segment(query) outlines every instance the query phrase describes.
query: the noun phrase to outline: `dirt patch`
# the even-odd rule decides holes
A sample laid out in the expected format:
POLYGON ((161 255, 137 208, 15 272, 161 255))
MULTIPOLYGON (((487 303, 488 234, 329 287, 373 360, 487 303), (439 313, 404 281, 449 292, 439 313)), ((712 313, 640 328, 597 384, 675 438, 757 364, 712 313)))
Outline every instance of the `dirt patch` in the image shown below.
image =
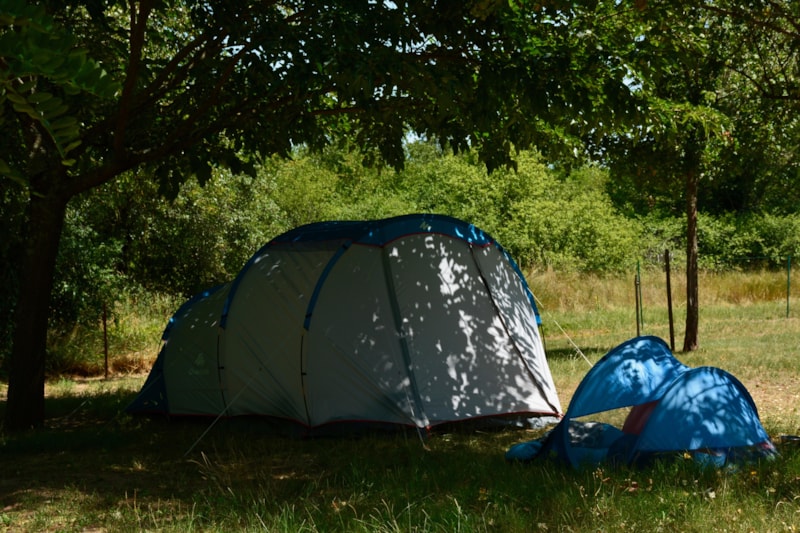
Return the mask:
POLYGON ((800 434, 800 377, 792 375, 784 375, 778 380, 774 379, 768 380, 759 378, 749 380, 743 383, 747 388, 757 407, 762 422, 774 422, 789 431, 800 434))

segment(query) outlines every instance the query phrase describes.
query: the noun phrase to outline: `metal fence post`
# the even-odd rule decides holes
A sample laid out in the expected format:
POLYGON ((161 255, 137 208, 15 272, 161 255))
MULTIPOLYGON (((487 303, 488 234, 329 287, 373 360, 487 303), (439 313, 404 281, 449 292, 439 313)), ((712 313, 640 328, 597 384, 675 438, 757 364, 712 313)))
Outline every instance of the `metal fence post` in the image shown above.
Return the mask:
POLYGON ((791 280, 791 255, 788 255, 787 260, 787 282, 786 305, 786 318, 789 318, 790 314, 790 302, 791 280))
POLYGON ((674 327, 673 312, 671 290, 671 279, 670 256, 668 248, 664 253, 665 268, 666 276, 666 289, 667 293, 668 315, 669 323, 670 345, 672 351, 675 352, 674 331, 674 327))

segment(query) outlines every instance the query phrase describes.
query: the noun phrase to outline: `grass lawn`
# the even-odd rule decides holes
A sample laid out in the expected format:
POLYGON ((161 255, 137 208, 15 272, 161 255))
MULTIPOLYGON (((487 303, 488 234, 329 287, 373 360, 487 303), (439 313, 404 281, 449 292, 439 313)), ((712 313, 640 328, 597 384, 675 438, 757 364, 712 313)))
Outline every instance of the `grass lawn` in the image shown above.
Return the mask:
MULTIPOLYGON (((0 531, 386 531, 700 531, 797 531, 800 527, 800 448, 785 444, 778 460, 731 471, 701 470, 687 460, 642 470, 571 471, 545 463, 525 466, 506 463, 502 455, 510 445, 539 436, 540 431, 520 430, 437 434, 423 442, 416 433, 368 435, 348 438, 300 439, 274 435, 262 424, 246 421, 173 420, 133 418, 122 413, 146 376, 117 374, 111 380, 55 378, 47 383, 47 427, 26 433, 0 436, 0 531)), ((700 350, 681 354, 683 307, 677 286, 675 304, 677 357, 690 366, 717 365, 737 376, 751 392, 769 435, 800 434, 800 319, 786 316, 786 300, 754 287, 748 297, 741 288, 780 284, 780 279, 703 279, 701 298, 700 350)), ((560 278, 545 273, 530 280, 541 301, 548 356, 564 409, 590 364, 615 345, 637 334, 632 295, 625 280, 560 278)), ((669 339, 669 330, 658 280, 644 290, 644 331, 669 339)), ((4 411, 4 384, 0 388, 0 411, 4 411)))

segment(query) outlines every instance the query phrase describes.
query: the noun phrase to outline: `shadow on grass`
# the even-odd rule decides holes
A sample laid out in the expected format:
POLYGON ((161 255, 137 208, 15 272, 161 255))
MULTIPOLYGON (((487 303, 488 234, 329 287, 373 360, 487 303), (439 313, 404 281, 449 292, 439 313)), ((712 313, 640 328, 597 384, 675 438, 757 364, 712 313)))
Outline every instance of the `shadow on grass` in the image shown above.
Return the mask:
MULTIPOLYGON (((167 481, 180 473, 182 465, 181 456, 194 434, 191 429, 170 424, 165 420, 135 419, 124 413, 124 409, 136 393, 128 391, 115 391, 84 395, 70 395, 46 399, 46 419, 43 427, 27 431, 0 435, 0 509, 13 507, 21 502, 28 508, 55 498, 60 491, 73 490, 88 494, 99 494, 106 498, 125 498, 127 494, 149 494, 156 498, 168 498, 181 491, 180 485, 167 481)), ((4 416, 6 405, 4 400, 0 405, 0 417, 4 416)))
MULTIPOLYGON (((479 495, 471 484, 488 484, 476 479, 491 479, 504 464, 503 453, 511 443, 531 438, 530 433, 519 430, 477 432, 470 431, 435 434, 425 441, 415 432, 367 432, 352 436, 301 438, 276 433, 275 425, 261 419, 222 419, 215 423, 211 418, 132 417, 123 411, 136 393, 120 391, 46 399, 47 418, 44 428, 0 436, 0 509, 35 509, 47 507, 53 500, 74 500, 76 493, 90 500, 86 506, 111 508, 130 505, 168 505, 191 508, 199 502, 208 507, 221 500, 245 499, 269 502, 271 506, 292 506, 300 499, 322 506, 353 492, 365 491, 379 503, 384 496, 400 490, 410 493, 447 494, 463 490, 479 495)), ((5 413, 5 402, 0 402, 0 417, 5 413)))
MULTIPOLYGON (((581 358, 581 356, 577 349, 571 346, 555 348, 557 347, 548 346, 546 349, 546 355, 548 360, 581 358)), ((597 360, 608 352, 608 348, 604 346, 600 347, 581 347, 580 350, 589 360, 597 360)))
MULTIPOLYGON (((48 424, 38 430, 0 437, 0 524, 23 523, 19 530, 57 529, 40 516, 68 516, 66 529, 81 527, 110 530, 234 530, 247 527, 288 531, 390 530, 380 524, 428 525, 419 530, 456 530, 463 521, 493 520, 493 531, 531 531, 531 524, 564 525, 574 530, 596 529, 598 502, 638 506, 635 513, 618 518, 625 522, 643 513, 639 529, 644 529, 661 514, 647 515, 650 508, 696 505, 687 487, 700 486, 729 491, 739 506, 746 506, 754 494, 778 494, 790 502, 799 487, 797 460, 787 456, 774 466, 766 465, 725 478, 681 464, 642 472, 564 469, 548 462, 523 465, 506 463, 503 455, 510 445, 537 438, 543 430, 454 431, 434 434, 425 442, 415 433, 368 433, 347 437, 292 438, 273 434, 273 426, 256 419, 224 419, 212 425, 211 418, 176 419, 131 417, 122 412, 134 392, 106 392, 93 395, 47 399, 48 424), (780 479, 772 474, 786 470, 780 479)), ((692 529, 688 519, 674 517, 670 530, 692 529)), ((619 529, 612 516, 608 529, 619 529)))

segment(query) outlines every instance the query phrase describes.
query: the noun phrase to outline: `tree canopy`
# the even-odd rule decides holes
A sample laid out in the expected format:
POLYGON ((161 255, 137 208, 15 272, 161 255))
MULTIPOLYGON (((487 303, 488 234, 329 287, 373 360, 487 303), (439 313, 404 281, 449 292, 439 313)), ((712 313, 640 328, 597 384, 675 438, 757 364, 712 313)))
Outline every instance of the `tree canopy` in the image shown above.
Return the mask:
POLYGON ((38 424, 43 420, 44 344, 55 260, 68 201, 127 172, 154 174, 165 194, 175 196, 180 183, 192 174, 205 183, 215 165, 239 172, 251 169, 258 157, 289 154, 294 146, 318 149, 341 137, 399 168, 404 162, 403 144, 408 131, 443 142, 457 151, 476 149, 489 170, 512 163, 513 150, 538 145, 570 150, 581 135, 595 135, 637 109, 626 79, 625 45, 630 42, 627 7, 593 2, 504 3, 490 0, 401 2, 360 1, 335 3, 310 0, 231 2, 224 0, 53 0, 30 5, 23 0, 8 0, 0 11, 0 119, 7 134, 0 143, 0 172, 21 187, 27 197, 25 249, 19 265, 20 286, 11 359, 6 427, 12 430, 38 424))
MULTIPOLYGON (((18 256, 13 275, 19 291, 10 361, 6 428, 27 428, 43 421, 45 341, 57 253, 69 202, 123 176, 126 183, 147 182, 142 193, 174 198, 190 175, 204 185, 216 169, 252 174, 271 157, 289 157, 299 149, 317 153, 333 143, 357 148, 367 164, 382 162, 399 169, 407 163, 405 147, 410 135, 446 146, 455 153, 472 151, 490 171, 513 165, 519 149, 535 148, 553 165, 591 156, 612 165, 615 197, 640 212, 656 201, 682 200, 687 218, 688 325, 685 346, 696 347, 696 290, 698 205, 779 206, 788 211, 795 195, 798 87, 797 54, 800 19, 795 4, 782 0, 718 1, 710 2, 561 0, 508 2, 497 0, 354 1, 333 3, 316 0, 236 2, 224 0, 6 0, 0 8, 0 121, 6 134, 0 140, 0 178, 3 226, 20 232, 20 241, 0 249, 5 257, 18 256)), ((465 196, 465 211, 481 209, 469 201, 469 183, 456 183, 447 190, 465 196)), ((526 198, 509 198, 507 209, 528 209, 526 198)), ((554 206, 552 229, 564 229, 554 206)))

